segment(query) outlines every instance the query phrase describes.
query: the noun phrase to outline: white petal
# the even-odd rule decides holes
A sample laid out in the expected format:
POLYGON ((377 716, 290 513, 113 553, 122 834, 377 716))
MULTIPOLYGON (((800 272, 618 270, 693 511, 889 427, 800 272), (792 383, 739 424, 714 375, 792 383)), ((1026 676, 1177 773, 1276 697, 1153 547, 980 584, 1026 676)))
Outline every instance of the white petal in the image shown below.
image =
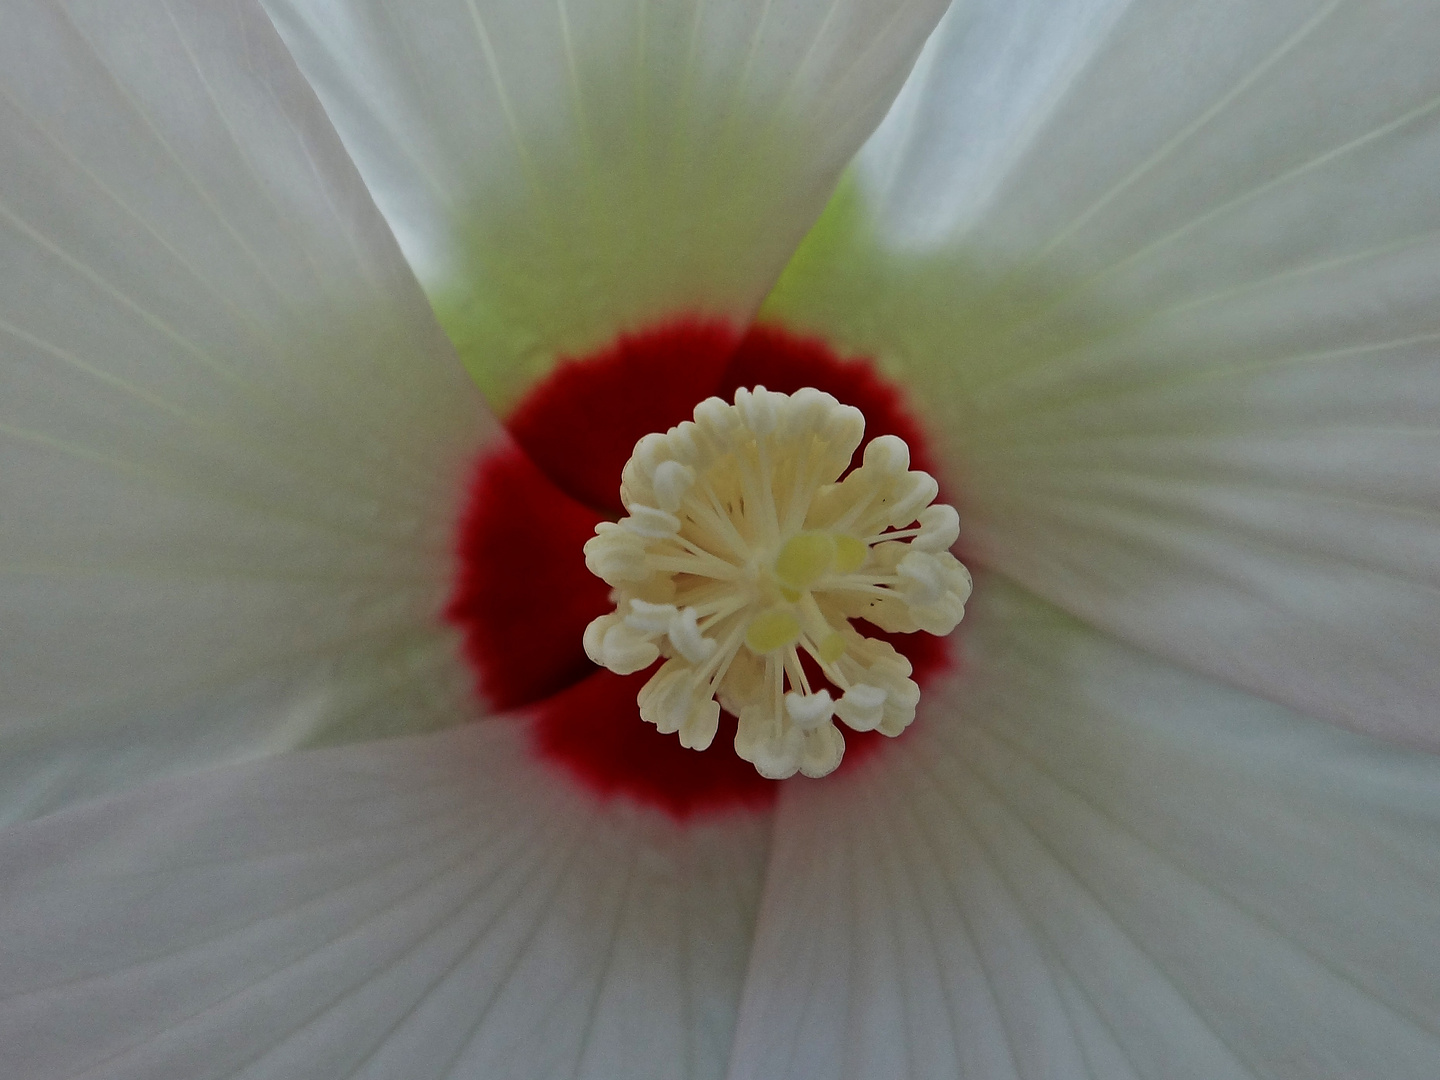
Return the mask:
POLYGON ((991 577, 981 582, 967 624, 965 675, 932 701, 890 754, 850 778, 786 788, 779 815, 731 1075, 736 1080, 856 1076, 1018 1078, 1124 1077, 1379 1080, 1432 1078, 1440 1042, 1440 759, 1363 738, 1164 664, 1088 629, 1015 588, 991 577))
POLYGON ((1433 749, 1440 748, 1440 468, 1440 202, 1435 196, 1440 157, 1440 8, 1427 2, 1132 3, 1124 7, 1078 0, 1031 54, 1017 44, 986 72, 1002 88, 986 91, 969 61, 991 41, 1022 41, 1029 9, 987 3, 951 17, 917 70, 923 77, 866 150, 850 202, 826 215, 770 310, 880 356, 910 381, 938 429, 958 488, 969 551, 1076 614, 1172 659, 1342 724, 1433 749), (1030 111, 1007 122, 1012 141, 966 135, 987 125, 984 106, 1012 79, 1030 111))
POLYGON ((597 808, 529 760, 522 726, 497 721, 437 735, 300 753, 158 784, 0 831, 0 1040, 6 1048, 6 1078, 74 1076, 145 1080, 282 1077, 630 1077, 719 1076, 724 1070, 769 827, 757 817, 685 830, 651 812, 597 808))
POLYGON ((505 402, 560 353, 577 353, 655 320, 696 313, 747 320, 820 209, 838 174, 884 113, 944 5, 940 0, 877 0, 618 3, 607 0, 429 0, 398 5, 376 0, 266 0, 277 24, 318 92, 472 370, 493 400, 505 402))
POLYGON ((469 459, 495 431, 341 146, 263 12, 244 3, 21 3, 0 15, 0 518, 0 819, 13 819, 144 777, 327 738, 433 727, 465 716, 463 679, 433 615, 448 586, 452 521, 469 459))

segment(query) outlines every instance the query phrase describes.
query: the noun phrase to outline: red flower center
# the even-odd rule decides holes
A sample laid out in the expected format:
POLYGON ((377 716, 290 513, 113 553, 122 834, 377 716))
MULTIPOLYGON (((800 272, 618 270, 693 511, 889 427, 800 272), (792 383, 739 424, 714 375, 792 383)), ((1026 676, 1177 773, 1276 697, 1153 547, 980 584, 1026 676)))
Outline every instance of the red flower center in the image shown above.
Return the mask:
MULTIPOLYGON (((489 707, 530 718, 537 752, 602 797, 627 796, 684 820, 694 815, 770 805, 777 787, 734 753, 735 718, 725 715, 711 749, 694 752, 640 719, 635 697, 654 670, 621 677, 591 664, 581 645, 586 624, 612 609, 608 586, 587 570, 582 550, 598 522, 622 516, 620 473, 640 437, 688 420, 698 402, 713 395, 730 400, 737 388, 760 386, 786 393, 813 386, 864 412, 867 438, 893 433, 909 444, 913 468, 935 472, 929 444, 898 388, 883 379, 868 360, 841 360, 824 342, 766 325, 739 335, 723 324, 684 320, 622 338, 586 359, 562 361, 505 420, 515 444, 487 454, 477 465, 459 537, 460 577, 446 615, 462 629, 481 697, 489 707)), ((885 638, 910 660, 921 689, 951 662, 946 641, 923 633, 888 635, 867 626, 866 634, 885 638)), ((886 740, 876 732, 847 732, 843 772, 871 754, 886 740)))

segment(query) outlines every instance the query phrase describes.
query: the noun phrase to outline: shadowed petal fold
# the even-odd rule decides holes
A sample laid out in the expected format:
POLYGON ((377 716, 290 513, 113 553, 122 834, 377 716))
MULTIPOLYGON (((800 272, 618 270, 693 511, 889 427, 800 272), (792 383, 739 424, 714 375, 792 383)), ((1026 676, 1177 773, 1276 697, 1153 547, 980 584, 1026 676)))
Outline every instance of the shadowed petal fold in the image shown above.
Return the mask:
POLYGON ((0 831, 0 1023, 8 1077, 183 1080, 290 1076, 312 1078, 573 1077, 702 1078, 723 1075, 763 863, 769 824, 757 817, 680 831, 664 816, 615 804, 600 809, 533 763, 520 726, 491 721, 441 734, 305 752, 160 783, 0 831))
POLYGON ((465 360, 493 401, 504 408, 560 354, 582 355, 624 331, 689 312, 747 321, 830 193, 837 175, 879 121, 944 7, 942 0, 878 0, 615 3, 604 0, 433 0, 399 5, 378 0, 272 0, 267 7, 329 111, 465 360))
POLYGON ((1000 579, 977 580, 966 640, 968 672, 923 707, 914 733, 851 780, 790 787, 782 797, 731 1078, 844 1077, 1086 1077, 1425 1080, 1440 1057, 1440 975, 1432 962, 1440 937, 1440 760, 1361 737, 1165 664, 1089 629, 1000 579))
POLYGON ((0 13, 0 498, 0 818, 16 819, 154 775, 339 737, 423 730, 467 715, 465 679, 435 618, 449 585, 452 530, 469 458, 496 431, 320 107, 261 10, 245 3, 18 3, 0 13))

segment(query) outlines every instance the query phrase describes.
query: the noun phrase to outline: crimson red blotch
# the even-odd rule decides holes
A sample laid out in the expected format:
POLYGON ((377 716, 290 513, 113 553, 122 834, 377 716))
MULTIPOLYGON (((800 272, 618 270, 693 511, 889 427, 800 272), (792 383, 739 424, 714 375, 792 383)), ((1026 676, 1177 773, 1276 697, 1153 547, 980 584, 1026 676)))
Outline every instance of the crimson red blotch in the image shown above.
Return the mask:
MULTIPOLYGON (((635 697, 650 672, 621 677, 596 667, 584 655, 580 640, 586 623, 612 608, 607 586, 585 568, 582 548, 597 522, 624 514, 618 497, 621 470, 639 437, 689 419, 696 403, 713 394, 732 401, 735 388, 760 385, 786 393, 811 385, 861 409, 866 418, 866 439, 895 433, 910 444, 913 468, 935 471, 926 435, 905 407, 903 394, 864 359, 843 360, 820 339, 797 336, 775 325, 754 327, 742 335, 720 322, 684 318, 642 333, 624 335, 590 357, 563 360, 505 419, 514 443, 479 461, 459 537, 460 575, 446 615, 462 629, 482 697, 490 706, 529 718, 538 752, 602 797, 627 796, 684 820, 701 814, 767 807, 776 789, 733 751, 735 719, 726 715, 708 752, 689 751, 639 718, 635 697)), ((865 632, 884 637, 910 659, 921 688, 953 662, 947 642, 923 633, 890 636, 870 628, 865 632)), ((847 747, 842 771, 869 755, 886 738, 844 729, 847 747)))

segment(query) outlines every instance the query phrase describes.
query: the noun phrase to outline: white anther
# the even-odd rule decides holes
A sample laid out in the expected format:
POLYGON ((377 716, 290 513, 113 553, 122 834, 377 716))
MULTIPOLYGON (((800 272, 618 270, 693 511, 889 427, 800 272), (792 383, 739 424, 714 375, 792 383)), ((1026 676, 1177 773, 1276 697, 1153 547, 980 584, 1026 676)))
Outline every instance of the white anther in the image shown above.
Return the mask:
POLYGON ((852 454, 859 445, 863 437, 865 425, 863 413, 854 407, 842 405, 828 415, 825 421, 824 433, 826 438, 847 448, 845 453, 852 454))
POLYGON ((890 738, 898 735, 914 720, 920 696, 919 686, 909 678, 899 680, 892 686, 887 686, 887 699, 883 717, 876 730, 890 738))
POLYGON ((927 552, 912 550, 903 557, 896 568, 896 572, 903 580, 902 590, 907 602, 913 605, 928 605, 934 603, 944 596, 946 583, 939 563, 935 556, 927 552))
POLYGON ((666 632, 677 613, 676 605, 651 603, 639 598, 632 598, 630 602, 631 611, 624 618, 625 624, 635 630, 648 635, 654 635, 666 632))
POLYGON ((678 730, 679 738, 683 747, 695 750, 707 750, 712 743, 717 732, 720 713, 720 706, 712 697, 696 703, 678 730))
POLYGON ((653 539, 665 539, 679 532, 681 524, 676 516, 661 509, 637 504, 628 507, 629 516, 621 520, 620 524, 642 537, 653 539))
POLYGON ((808 695, 792 691, 784 695, 786 711, 789 717, 801 730, 809 731, 829 722, 835 707, 828 690, 823 689, 808 695))
POLYGON ((717 437, 722 437, 730 432, 736 426, 737 420, 732 406, 721 398, 712 396, 699 403, 694 410, 694 423, 708 434, 717 437))
POLYGON ((593 630, 601 620, 597 619, 590 624, 585 637, 586 651, 595 662, 618 674, 629 674, 645 669, 659 657, 659 647, 643 634, 626 625, 623 621, 613 621, 599 630, 593 630))
POLYGON ((742 710, 734 743, 737 754, 754 765, 760 774, 769 779, 786 779, 799 771, 805 736, 796 726, 788 725, 778 732, 763 706, 748 706, 742 710))
POLYGON ((675 612, 666 627, 669 639, 677 652, 686 660, 693 664, 702 664, 713 656, 719 644, 715 640, 704 637, 699 629, 696 610, 692 607, 686 607, 675 612))
POLYGON ((865 731, 874 729, 882 720, 887 697, 885 689, 872 685, 858 683, 851 686, 835 705, 835 714, 854 730, 865 731))
POLYGON ((963 617, 965 603, 973 586, 969 571, 946 551, 935 554, 913 551, 900 561, 897 571, 904 581, 898 590, 905 600, 909 617, 917 628, 933 634, 942 635, 950 633, 963 617))
POLYGON ((603 644, 605 635, 611 627, 622 622, 621 617, 616 611, 596 618, 587 625, 582 640, 584 650, 591 661, 600 666, 605 666, 605 654, 603 644))
POLYGON ((698 429, 694 422, 685 421, 671 429, 667 434, 668 446, 672 460, 688 466, 694 466, 700 456, 696 436, 698 429))
POLYGON ((612 522, 602 522, 596 526, 596 534, 584 546, 586 566, 592 573, 611 584, 627 581, 641 581, 650 574, 643 540, 634 533, 612 522))
POLYGON ((671 660, 666 662, 641 690, 636 699, 642 719, 655 725, 660 734, 675 734, 684 723, 696 703, 688 671, 671 660))
POLYGON ((886 434, 876 437, 866 446, 863 456, 863 463, 866 468, 887 476, 897 476, 909 469, 910 455, 908 445, 898 436, 886 434))
POLYGON ((938 483, 930 474, 922 472, 908 472, 896 481, 891 490, 886 492, 884 509, 888 523, 899 526, 907 525, 916 520, 918 514, 933 501, 938 493, 938 483))
POLYGON ((842 759, 845 746, 843 735, 833 724, 827 724, 814 730, 806 732, 799 757, 799 769, 806 776, 813 778, 826 776, 838 767, 842 759))
POLYGON ((970 571, 961 562, 946 553, 941 555, 943 571, 946 581, 947 592, 952 593, 961 604, 968 600, 973 590, 973 578, 970 571))
POLYGON ((762 777, 774 780, 787 779, 799 771, 800 750, 803 743, 803 736, 795 729, 785 735, 766 740, 755 749, 753 757, 749 759, 762 777), (789 738, 793 734, 795 738, 789 738))
POLYGON ((813 420, 822 423, 831 412, 839 407, 838 401, 831 395, 812 387, 804 387, 789 395, 788 416, 787 425, 803 423, 808 426, 813 420))
POLYGON ((794 438, 813 433, 821 433, 831 412, 839 408, 839 403, 830 395, 813 388, 802 388, 791 395, 781 408, 778 432, 783 437, 794 438))
POLYGON ((893 706, 912 708, 918 704, 920 697, 918 685, 908 677, 909 671, 908 660, 903 671, 884 664, 874 664, 865 672, 863 682, 883 688, 886 694, 886 705, 887 711, 893 706))
POLYGON ((695 475, 692 469, 674 460, 663 462, 656 467, 653 478, 653 484, 656 500, 662 510, 673 514, 680 508, 685 496, 694 483, 695 475))
POLYGON ((641 438, 635 446, 630 460, 638 465, 644 472, 653 472, 669 455, 669 437, 664 433, 649 433, 641 438))
POLYGON ((758 386, 752 391, 743 389, 737 390, 735 404, 746 427, 757 436, 767 436, 774 432, 780 419, 780 402, 785 396, 771 393, 762 386, 758 386))
POLYGON ((957 542, 960 530, 959 514, 954 507, 943 503, 929 506, 917 515, 922 530, 912 541, 912 546, 918 550, 936 553, 947 550, 957 542))

